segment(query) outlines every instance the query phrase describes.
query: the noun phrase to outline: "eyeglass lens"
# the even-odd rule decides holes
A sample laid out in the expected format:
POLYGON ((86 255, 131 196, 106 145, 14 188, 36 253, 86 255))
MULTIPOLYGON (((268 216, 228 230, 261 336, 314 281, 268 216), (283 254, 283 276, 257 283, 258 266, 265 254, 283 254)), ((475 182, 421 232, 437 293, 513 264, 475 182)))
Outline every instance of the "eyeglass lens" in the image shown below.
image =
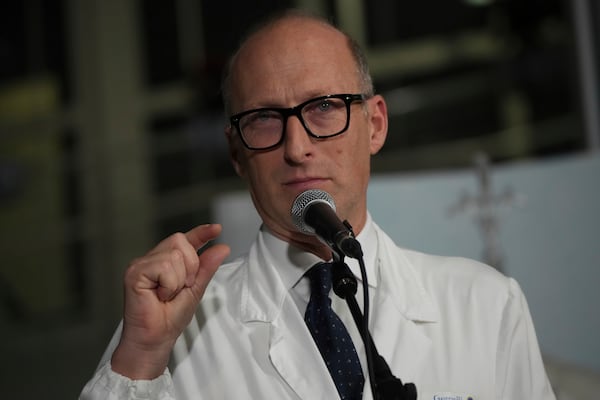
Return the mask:
MULTIPOLYGON (((346 103, 343 99, 335 98, 326 98, 313 101, 306 104, 300 110, 301 121, 310 134, 320 137, 325 137, 335 135, 345 129, 348 116, 348 111, 346 103)), ((249 146, 255 148, 265 148, 275 145, 280 141, 284 131, 287 118, 281 111, 264 109, 245 115, 239 120, 239 128, 244 139, 249 146)))

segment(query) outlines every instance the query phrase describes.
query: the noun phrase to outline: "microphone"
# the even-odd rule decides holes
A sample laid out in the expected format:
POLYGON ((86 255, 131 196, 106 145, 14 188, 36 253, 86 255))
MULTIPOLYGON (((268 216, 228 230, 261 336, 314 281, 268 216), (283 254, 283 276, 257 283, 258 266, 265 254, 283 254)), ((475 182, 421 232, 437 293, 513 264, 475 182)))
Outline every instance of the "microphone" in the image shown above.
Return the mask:
POLYGON ((293 203, 291 211, 292 218, 296 226, 301 232, 315 235, 335 252, 339 255, 343 254, 349 257, 357 259, 361 258, 363 254, 360 244, 354 237, 350 227, 347 221, 342 222, 337 215, 334 201, 331 195, 324 191, 316 189, 310 189, 297 196, 293 203))

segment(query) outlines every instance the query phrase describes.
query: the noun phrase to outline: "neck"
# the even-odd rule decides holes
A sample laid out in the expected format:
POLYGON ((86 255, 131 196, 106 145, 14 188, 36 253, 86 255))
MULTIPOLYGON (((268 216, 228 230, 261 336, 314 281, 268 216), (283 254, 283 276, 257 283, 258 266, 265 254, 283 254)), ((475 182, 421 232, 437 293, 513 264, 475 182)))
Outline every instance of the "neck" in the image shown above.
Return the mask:
MULTIPOLYGON (((328 261, 332 259, 332 250, 325 244, 315 236, 299 233, 295 233, 288 237, 279 237, 283 240, 287 241, 289 244, 302 250, 313 254, 325 261, 328 261)), ((274 234, 277 236, 277 233, 274 234)))

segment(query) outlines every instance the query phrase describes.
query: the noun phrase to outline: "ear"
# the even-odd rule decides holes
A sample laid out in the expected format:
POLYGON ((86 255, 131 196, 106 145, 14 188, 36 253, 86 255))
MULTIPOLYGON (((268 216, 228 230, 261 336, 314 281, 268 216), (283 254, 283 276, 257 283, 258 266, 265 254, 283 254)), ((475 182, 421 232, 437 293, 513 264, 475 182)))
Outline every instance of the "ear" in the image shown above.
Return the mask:
POLYGON ((241 158, 240 160, 241 152, 239 140, 236 136, 232 126, 229 125, 225 127, 225 134, 228 142, 229 154, 230 160, 238 176, 244 179, 245 175, 245 171, 242 165, 241 158))
POLYGON ((375 95, 373 98, 369 99, 369 121, 371 129, 370 138, 370 149, 371 155, 376 154, 383 146, 387 137, 388 125, 387 106, 384 99, 381 95, 375 95))

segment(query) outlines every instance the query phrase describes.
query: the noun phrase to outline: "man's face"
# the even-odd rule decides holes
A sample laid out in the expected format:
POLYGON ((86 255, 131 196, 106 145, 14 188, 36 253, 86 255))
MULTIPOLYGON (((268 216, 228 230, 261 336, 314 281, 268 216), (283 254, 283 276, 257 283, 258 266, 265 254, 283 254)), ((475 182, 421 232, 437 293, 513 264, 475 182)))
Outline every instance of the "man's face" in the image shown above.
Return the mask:
MULTIPOLYGON (((309 136, 298 119, 294 116, 288 119, 282 145, 267 151, 252 151, 244 147, 236 131, 228 131, 233 162, 238 174, 248 182, 251 195, 263 222, 279 237, 294 242, 310 242, 314 240, 298 233, 290 216, 291 205, 298 195, 308 189, 321 189, 335 198, 338 216, 343 220, 348 219, 358 233, 364 225, 366 216, 366 193, 370 171, 370 157, 382 147, 387 131, 387 118, 384 100, 379 96, 375 96, 364 103, 352 103, 349 129, 341 135, 327 139, 316 139, 309 136)), ((233 68, 231 106, 233 114, 251 109, 263 107, 293 107, 309 99, 323 95, 361 92, 356 65, 343 35, 329 27, 306 19, 290 19, 254 36, 241 51, 233 68)))

